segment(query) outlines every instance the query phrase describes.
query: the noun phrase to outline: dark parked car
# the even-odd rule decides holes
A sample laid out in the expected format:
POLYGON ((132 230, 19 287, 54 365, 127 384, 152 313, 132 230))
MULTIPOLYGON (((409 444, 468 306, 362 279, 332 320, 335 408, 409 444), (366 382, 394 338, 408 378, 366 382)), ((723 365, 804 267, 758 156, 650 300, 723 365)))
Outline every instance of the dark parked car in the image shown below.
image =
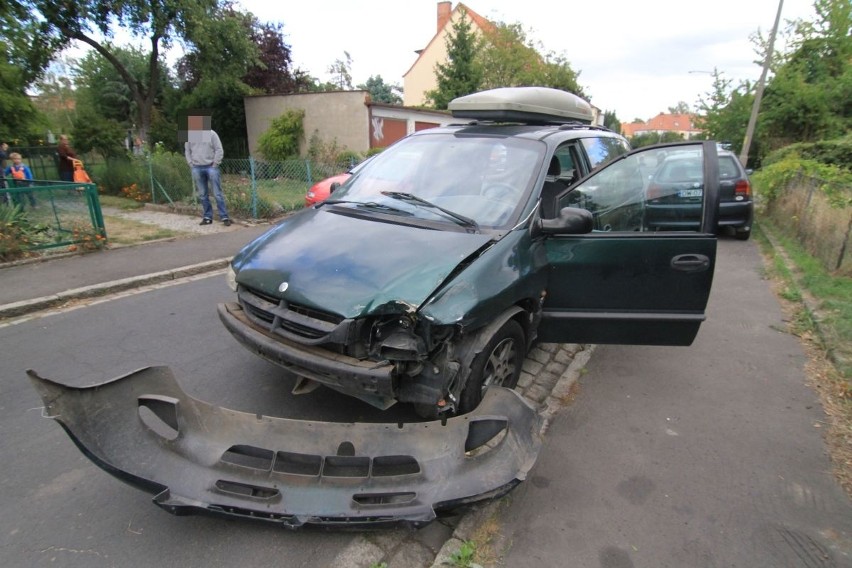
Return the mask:
POLYGON ((218 307, 221 321, 250 350, 299 376, 301 382, 318 383, 383 407, 399 402, 410 403, 431 422, 345 423, 289 419, 218 408, 186 395, 168 367, 149 367, 107 382, 85 387, 63 385, 28 371, 49 415, 58 421, 86 456, 111 475, 153 494, 154 503, 173 514, 201 513, 265 521, 291 527, 364 525, 375 527, 400 522, 421 525, 465 505, 503 495, 527 477, 541 446, 541 415, 513 389, 528 349, 535 341, 689 345, 703 319, 715 266, 719 166, 713 142, 691 142, 629 151, 622 136, 591 125, 591 106, 566 92, 540 88, 508 88, 457 98, 449 107, 463 124, 420 131, 392 145, 359 170, 328 200, 292 215, 243 249, 232 261, 229 279, 237 298, 218 307), (648 165, 662 163, 664 155, 695 157, 703 179, 699 223, 682 231, 648 231, 644 219, 648 165))
MULTIPOLYGON (((647 190, 646 223, 649 230, 693 230, 700 225, 703 194, 702 163, 699 155, 682 154, 665 157, 652 176, 647 190)), ((746 240, 750 237, 753 220, 753 204, 748 174, 735 154, 729 151, 718 151, 720 195, 717 230, 731 229, 736 239, 746 240)))
POLYGON ((515 387, 527 349, 534 341, 690 345, 703 319, 713 273, 716 242, 712 231, 701 230, 715 219, 716 180, 699 195, 686 233, 647 232, 643 222, 646 180, 639 163, 686 155, 699 182, 718 167, 714 143, 696 142, 654 148, 631 154, 624 137, 590 124, 590 105, 566 92, 540 88, 511 88, 488 91, 456 99, 449 108, 467 123, 417 132, 388 148, 357 173, 326 202, 290 217, 241 251, 232 261, 230 279, 237 301, 219 305, 219 316, 229 331, 250 350, 309 382, 316 382, 384 408, 398 401, 412 403, 424 416, 473 410, 488 385, 515 387), (330 235, 334 246, 315 248, 316 235, 330 235))

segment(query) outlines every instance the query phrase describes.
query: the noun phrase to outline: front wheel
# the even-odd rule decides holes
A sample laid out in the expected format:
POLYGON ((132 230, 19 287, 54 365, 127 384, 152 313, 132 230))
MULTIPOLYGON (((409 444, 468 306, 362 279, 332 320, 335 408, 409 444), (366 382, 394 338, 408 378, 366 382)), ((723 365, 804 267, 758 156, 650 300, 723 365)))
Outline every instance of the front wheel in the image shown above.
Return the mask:
POLYGON ((465 414, 476 408, 482 399, 485 389, 491 386, 500 386, 513 389, 518 383, 525 355, 525 344, 524 333, 520 325, 515 320, 509 320, 494 334, 480 354, 476 357, 471 366, 471 371, 464 389, 460 396, 460 411, 465 414))

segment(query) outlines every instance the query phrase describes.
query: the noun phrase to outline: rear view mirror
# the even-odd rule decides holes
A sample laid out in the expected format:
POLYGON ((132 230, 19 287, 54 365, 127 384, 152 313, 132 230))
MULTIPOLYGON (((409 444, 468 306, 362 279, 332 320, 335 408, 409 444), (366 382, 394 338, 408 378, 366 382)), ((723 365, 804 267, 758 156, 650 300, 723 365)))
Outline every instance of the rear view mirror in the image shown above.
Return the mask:
POLYGON ((329 189, 329 193, 333 193, 335 190, 339 188, 341 184, 338 182, 333 182, 332 184, 331 182, 329 189))

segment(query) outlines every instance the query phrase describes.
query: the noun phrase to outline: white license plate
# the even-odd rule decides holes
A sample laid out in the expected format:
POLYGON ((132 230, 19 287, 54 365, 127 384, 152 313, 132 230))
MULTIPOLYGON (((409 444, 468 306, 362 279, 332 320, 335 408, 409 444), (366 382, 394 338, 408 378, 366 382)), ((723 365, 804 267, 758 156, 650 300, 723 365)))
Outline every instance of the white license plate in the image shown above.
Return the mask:
POLYGON ((703 193, 703 189, 687 189, 683 190, 678 190, 678 197, 701 197, 703 193))

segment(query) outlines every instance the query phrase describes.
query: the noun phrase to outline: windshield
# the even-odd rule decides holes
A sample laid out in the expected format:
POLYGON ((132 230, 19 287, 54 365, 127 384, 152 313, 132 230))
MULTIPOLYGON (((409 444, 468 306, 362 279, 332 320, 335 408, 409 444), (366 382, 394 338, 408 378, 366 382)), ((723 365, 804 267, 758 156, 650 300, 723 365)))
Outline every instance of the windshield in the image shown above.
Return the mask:
POLYGON ((413 136, 403 140, 377 155, 355 173, 328 203, 348 206, 360 204, 380 205, 403 211, 405 215, 468 227, 501 228, 512 222, 522 209, 543 160, 545 146, 538 142, 522 139, 488 136, 454 135, 450 132, 413 136))

